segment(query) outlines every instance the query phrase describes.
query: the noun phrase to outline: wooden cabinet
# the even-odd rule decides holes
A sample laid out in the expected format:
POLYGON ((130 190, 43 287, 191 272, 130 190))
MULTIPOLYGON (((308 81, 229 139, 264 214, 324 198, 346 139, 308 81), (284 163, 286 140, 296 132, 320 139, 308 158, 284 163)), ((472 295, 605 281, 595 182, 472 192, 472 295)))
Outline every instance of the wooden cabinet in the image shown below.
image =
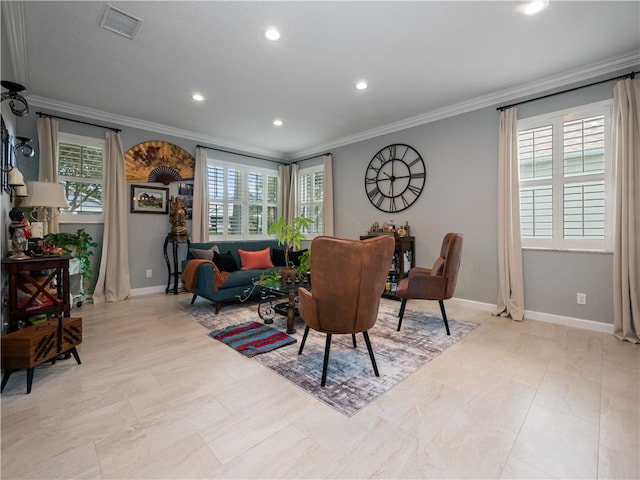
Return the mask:
POLYGON ((71 308, 69 282, 69 256, 57 256, 55 257, 40 257, 23 260, 19 260, 8 258, 2 259, 2 265, 7 271, 9 283, 8 297, 6 299, 8 325, 7 333, 17 331, 20 320, 25 321, 32 316, 44 314, 53 314, 59 317, 69 317, 71 308))
MULTIPOLYGON (((398 298, 395 293, 398 284, 400 280, 408 275, 410 269, 415 266, 415 239, 413 236, 401 237, 395 236, 395 250, 388 274, 386 287, 383 296, 394 299, 398 298)), ((360 240, 369 238, 369 236, 361 236, 360 240)))

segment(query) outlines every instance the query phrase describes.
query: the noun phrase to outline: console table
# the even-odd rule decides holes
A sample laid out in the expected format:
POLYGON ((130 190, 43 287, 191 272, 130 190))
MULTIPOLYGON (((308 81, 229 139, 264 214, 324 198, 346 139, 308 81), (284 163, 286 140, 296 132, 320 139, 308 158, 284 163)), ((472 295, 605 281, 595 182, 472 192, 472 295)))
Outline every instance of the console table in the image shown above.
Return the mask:
POLYGON ((181 273, 180 269, 180 265, 178 262, 178 248, 180 244, 186 244, 188 249, 190 245, 190 240, 188 235, 176 235, 169 233, 165 239, 163 248, 164 258, 167 266, 168 274, 168 281, 165 293, 173 292, 173 294, 178 294, 178 288, 179 278, 181 273), (172 253, 173 267, 170 261, 167 250, 170 242, 172 245, 172 253), (174 283, 171 289, 171 283, 172 277, 174 283))

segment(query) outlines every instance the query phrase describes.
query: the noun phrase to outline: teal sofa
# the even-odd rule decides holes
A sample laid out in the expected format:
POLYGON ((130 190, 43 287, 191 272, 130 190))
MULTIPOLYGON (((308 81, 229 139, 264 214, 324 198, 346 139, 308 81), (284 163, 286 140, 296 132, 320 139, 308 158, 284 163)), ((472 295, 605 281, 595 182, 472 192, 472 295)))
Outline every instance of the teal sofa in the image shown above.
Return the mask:
MULTIPOLYGON (((239 270, 229 273, 228 277, 218 291, 214 293, 214 278, 215 272, 213 264, 205 263, 198 268, 195 288, 190 292, 193 296, 191 303, 193 304, 198 296, 208 299, 215 304, 216 315, 224 304, 238 301, 239 297, 245 297, 247 288, 252 287, 254 279, 258 279, 262 273, 268 273, 279 270, 282 266, 277 266, 273 268, 246 270, 239 270)), ((187 258, 182 265, 183 273, 187 263, 195 258, 191 250, 210 250, 214 245, 218 247, 220 254, 231 253, 240 269, 242 265, 238 250, 256 251, 268 248, 282 250, 283 246, 279 245, 277 240, 273 239, 268 240, 216 241, 201 243, 191 243, 187 258)))

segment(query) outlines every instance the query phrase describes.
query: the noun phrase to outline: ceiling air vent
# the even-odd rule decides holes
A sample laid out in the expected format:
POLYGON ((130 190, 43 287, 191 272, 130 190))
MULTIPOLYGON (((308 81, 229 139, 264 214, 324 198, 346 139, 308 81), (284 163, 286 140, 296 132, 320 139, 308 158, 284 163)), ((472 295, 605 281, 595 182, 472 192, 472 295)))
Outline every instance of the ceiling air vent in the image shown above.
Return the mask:
POLYGON ((103 28, 110 31, 128 38, 132 39, 137 32, 143 20, 113 6, 108 4, 100 25, 103 28))

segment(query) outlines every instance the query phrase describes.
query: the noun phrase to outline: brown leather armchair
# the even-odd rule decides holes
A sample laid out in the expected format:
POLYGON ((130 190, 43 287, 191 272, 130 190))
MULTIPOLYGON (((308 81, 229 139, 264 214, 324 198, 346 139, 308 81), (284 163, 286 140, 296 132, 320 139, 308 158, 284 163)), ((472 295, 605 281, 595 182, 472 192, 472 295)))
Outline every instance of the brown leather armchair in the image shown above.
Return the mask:
POLYGON ((325 387, 332 334, 352 334, 355 348, 355 334, 362 331, 375 373, 379 377, 379 373, 367 331, 374 325, 377 319, 380 299, 384 289, 395 246, 394 238, 390 236, 373 237, 362 241, 323 236, 314 238, 311 245, 311 267, 312 291, 299 287, 299 312, 306 324, 298 355, 302 353, 310 328, 326 334, 326 340, 321 385, 325 387))
POLYGON ((415 299, 438 300, 440 308, 446 329, 447 335, 451 335, 443 301, 452 297, 455 290, 461 258, 463 239, 463 235, 456 233, 448 233, 443 240, 440 255, 435 261, 431 269, 416 267, 410 270, 408 277, 400 281, 397 290, 397 296, 402 299, 399 315, 398 332, 400 330, 406 305, 408 299, 415 299))

